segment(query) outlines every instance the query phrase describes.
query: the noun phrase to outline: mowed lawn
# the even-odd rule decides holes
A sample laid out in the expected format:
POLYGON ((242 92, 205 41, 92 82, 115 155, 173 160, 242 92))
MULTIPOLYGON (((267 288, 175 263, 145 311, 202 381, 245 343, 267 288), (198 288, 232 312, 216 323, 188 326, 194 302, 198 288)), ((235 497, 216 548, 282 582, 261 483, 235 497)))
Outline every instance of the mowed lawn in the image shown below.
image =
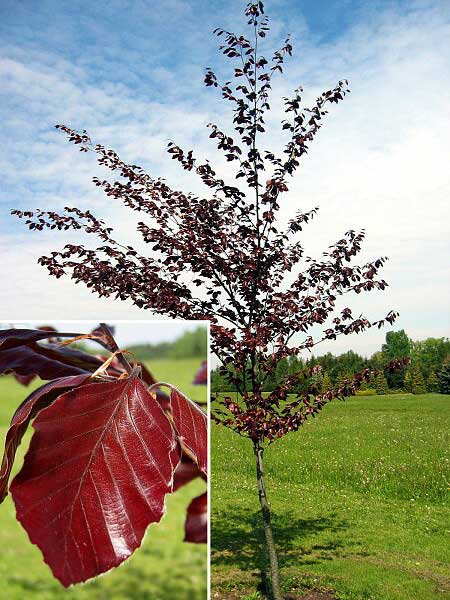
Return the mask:
MULTIPOLYGON (((16 520, 13 502, 9 496, 0 507, 0 598, 7 600, 22 600, 30 598, 41 600, 54 600, 62 598, 85 600, 169 600, 205 600, 207 585, 206 574, 207 554, 206 545, 183 543, 186 509, 190 501, 204 490, 205 484, 200 481, 195 481, 167 498, 167 514, 159 524, 150 525, 142 546, 119 568, 86 584, 65 589, 53 577, 49 569, 43 562, 40 551, 30 543, 28 536, 16 520)), ((191 384, 195 371, 199 368, 200 358, 171 361, 153 361, 149 366, 154 375, 160 380, 172 383, 194 400, 206 400, 206 386, 195 386, 191 384)), ((15 408, 34 386, 27 388, 20 386, 10 376, 0 376, 0 434, 2 450, 9 421, 15 408)), ((20 468, 30 435, 29 433, 19 449, 15 472, 20 468)))
MULTIPOLYGON (((269 500, 274 513, 274 526, 285 590, 299 594, 309 589, 334 591, 337 598, 344 600, 429 600, 450 597, 450 396, 429 394, 420 396, 402 395, 358 397, 328 405, 316 419, 307 423, 302 430, 274 443, 266 452, 266 471, 269 500)), ((261 580, 260 520, 251 443, 221 426, 212 425, 212 599, 254 597, 261 580)))

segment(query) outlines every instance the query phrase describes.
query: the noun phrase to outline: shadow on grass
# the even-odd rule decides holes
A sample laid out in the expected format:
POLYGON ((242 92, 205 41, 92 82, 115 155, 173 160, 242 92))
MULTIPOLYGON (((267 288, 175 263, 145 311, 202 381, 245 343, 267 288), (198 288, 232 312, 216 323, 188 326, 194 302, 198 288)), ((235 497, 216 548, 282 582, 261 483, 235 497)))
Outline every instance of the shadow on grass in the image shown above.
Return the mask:
MULTIPOLYGON (((350 546, 359 546, 358 542, 349 542, 348 538, 343 543, 340 534, 349 527, 347 521, 340 519, 333 513, 317 518, 299 518, 293 510, 277 514, 272 512, 272 523, 280 568, 315 564, 342 556, 344 545, 347 552, 350 546), (314 544, 314 537, 325 531, 327 535, 326 541, 320 535, 320 543, 314 544)), ((247 573, 251 572, 260 579, 259 591, 266 593, 268 589, 266 577, 267 562, 264 550, 264 536, 261 512, 239 507, 234 507, 225 511, 215 511, 211 529, 212 534, 211 545, 211 565, 213 573, 215 565, 226 565, 247 573)))

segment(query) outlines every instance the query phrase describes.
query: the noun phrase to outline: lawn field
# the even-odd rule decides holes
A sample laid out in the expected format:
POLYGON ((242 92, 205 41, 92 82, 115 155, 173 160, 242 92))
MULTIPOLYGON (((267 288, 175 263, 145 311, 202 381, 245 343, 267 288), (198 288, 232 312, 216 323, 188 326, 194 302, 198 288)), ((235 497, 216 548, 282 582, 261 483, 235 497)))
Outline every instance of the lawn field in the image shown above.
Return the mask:
MULTIPOLYGON (((79 585, 65 590, 53 577, 48 567, 44 564, 39 550, 29 542, 27 535, 15 518, 14 506, 9 496, 0 507, 0 598, 6 600, 22 600, 30 598, 41 600, 58 600, 62 598, 77 600, 172 600, 206 600, 206 572, 207 556, 206 545, 184 543, 184 521, 187 507, 191 499, 203 491, 205 484, 200 481, 195 481, 167 498, 167 514, 159 524, 150 525, 142 546, 118 569, 83 585, 79 585)), ((173 383, 194 400, 206 400, 206 386, 195 386, 191 384, 195 371, 199 368, 200 360, 187 359, 172 361, 153 361, 149 366, 157 379, 173 383)), ((34 386, 25 389, 8 376, 0 376, 0 435, 2 448, 9 421, 15 408, 34 386)), ((30 435, 29 433, 19 449, 14 473, 20 468, 30 435)))
MULTIPOLYGON (((302 430, 278 441, 266 451, 265 462, 269 501, 274 514, 274 529, 285 590, 299 594, 310 589, 332 591, 339 600, 430 600, 450 598, 450 396, 428 394, 423 396, 401 395, 358 397, 326 406, 318 418, 307 423, 302 430)), ((212 456, 212 598, 258 598, 257 590, 261 588, 260 520, 251 443, 221 426, 213 425, 211 434, 212 456)))

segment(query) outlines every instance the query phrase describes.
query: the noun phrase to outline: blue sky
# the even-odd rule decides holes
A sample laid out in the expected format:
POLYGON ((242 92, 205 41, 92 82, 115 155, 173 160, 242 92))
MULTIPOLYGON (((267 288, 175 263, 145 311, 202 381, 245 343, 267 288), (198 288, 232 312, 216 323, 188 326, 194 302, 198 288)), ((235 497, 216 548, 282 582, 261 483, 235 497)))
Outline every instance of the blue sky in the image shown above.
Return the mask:
MULTIPOLYGON (((154 175, 161 175, 185 189, 200 191, 198 182, 179 170, 163 151, 169 137, 200 155, 216 157, 203 125, 212 120, 227 124, 226 108, 214 93, 201 85, 205 65, 226 73, 211 32, 216 25, 241 31, 243 2, 168 0, 164 2, 135 0, 85 2, 1 0, 0 7, 0 119, 2 183, 0 193, 0 257, 7 286, 0 288, 0 303, 4 319, 67 318, 66 310, 76 319, 118 319, 150 317, 128 304, 99 299, 69 281, 50 279, 36 263, 36 257, 69 241, 65 236, 32 235, 8 215, 9 207, 58 209, 66 205, 78 205, 108 218, 133 239, 134 218, 102 197, 90 182, 97 169, 90 158, 75 151, 52 126, 60 122, 89 131, 95 140, 116 149, 126 161, 140 163, 154 175)), ((448 165, 450 130, 450 18, 448 1, 430 0, 391 2, 273 0, 265 4, 272 21, 272 33, 266 44, 272 49, 291 31, 295 54, 273 92, 276 99, 302 83, 308 100, 343 77, 349 78, 352 94, 339 107, 334 107, 291 189, 289 202, 283 208, 286 219, 291 208, 321 206, 320 218, 305 231, 305 246, 310 253, 319 253, 349 228, 366 227, 368 234, 366 249, 368 257, 386 254, 391 258, 384 275, 392 285, 386 293, 358 297, 354 305, 375 318, 394 307, 402 313, 398 325, 415 338, 449 335, 449 175, 448 165)), ((322 349, 340 351, 352 347, 368 354, 378 348, 385 333, 372 332, 322 349)), ((266 147, 279 147, 283 140, 275 123, 282 118, 280 103, 275 102, 266 147)))

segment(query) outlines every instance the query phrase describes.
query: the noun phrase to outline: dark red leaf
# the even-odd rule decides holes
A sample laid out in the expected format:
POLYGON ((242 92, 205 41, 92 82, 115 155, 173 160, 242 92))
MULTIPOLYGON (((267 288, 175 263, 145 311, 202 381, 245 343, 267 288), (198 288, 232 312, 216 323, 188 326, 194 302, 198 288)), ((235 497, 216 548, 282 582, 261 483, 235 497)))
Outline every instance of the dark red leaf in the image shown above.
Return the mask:
POLYGON ((206 414, 193 402, 175 388, 171 388, 170 401, 170 409, 175 427, 179 435, 179 439, 182 447, 186 454, 190 456, 204 474, 207 474, 207 421, 206 414))
POLYGON ((177 467, 174 474, 174 478, 173 491, 177 490, 181 487, 200 476, 206 478, 201 472, 196 464, 186 454, 182 454, 182 458, 177 467))
POLYGON ((110 339, 111 339, 115 332, 115 326, 108 324, 102 324, 93 329, 91 333, 100 338, 104 345, 108 347, 110 339), (106 331, 109 332, 109 335, 106 335, 106 331))
POLYGON ((185 526, 185 536, 184 541, 196 543, 207 543, 207 525, 208 521, 207 508, 207 494, 206 492, 201 495, 193 499, 188 508, 185 526))
POLYGON ((16 373, 12 372, 13 377, 15 378, 17 382, 26 387, 35 379, 35 375, 34 374, 28 375, 20 375, 16 373))
POLYGON ((11 329, 0 331, 0 350, 4 350, 33 342, 55 337, 55 329, 48 327, 36 330, 24 329, 11 329))
POLYGON ((200 367, 196 373, 193 382, 193 384, 198 385, 206 385, 207 383, 207 361, 203 361, 200 367))
POLYGON ((32 542, 38 545, 54 574, 65 586, 86 580, 119 565, 140 545, 147 526, 161 519, 164 512, 164 497, 172 488, 174 470, 180 459, 180 449, 172 427, 164 412, 137 375, 137 370, 128 378, 108 383, 88 384, 62 395, 49 407, 40 413, 34 423, 35 432, 22 469, 11 484, 11 492, 16 506, 18 519, 27 531, 32 542))
POLYGON ((81 385, 89 378, 89 374, 79 375, 61 378, 46 384, 40 387, 34 391, 23 401, 14 414, 6 437, 4 453, 0 470, 0 502, 3 501, 7 494, 8 482, 17 449, 26 430, 31 420, 36 416, 39 411, 48 406, 63 392, 81 385))
POLYGON ((68 365, 60 361, 60 357, 52 351, 33 343, 33 344, 14 347, 0 352, 0 373, 4 373, 13 372, 19 375, 24 376, 37 375, 43 379, 47 379, 85 373, 88 371, 76 366, 68 365))
POLYGON ((93 355, 68 347, 61 347, 49 345, 44 347, 47 356, 53 356, 66 365, 78 368, 85 371, 94 372, 104 363, 93 355))
MULTIPOLYGON (((141 367, 142 374, 141 376, 143 381, 149 386, 153 385, 156 381, 156 380, 152 374, 144 364, 140 363, 139 364, 140 368, 141 367)), ((167 395, 163 393, 162 397, 166 397, 167 399, 167 395)))
POLYGON ((103 363, 99 358, 67 347, 59 348, 50 345, 42 346, 33 342, 26 345, 17 346, 7 349, 0 349, 0 373, 13 372, 18 375, 25 376, 37 375, 44 380, 86 373, 91 373, 97 370, 103 363))

